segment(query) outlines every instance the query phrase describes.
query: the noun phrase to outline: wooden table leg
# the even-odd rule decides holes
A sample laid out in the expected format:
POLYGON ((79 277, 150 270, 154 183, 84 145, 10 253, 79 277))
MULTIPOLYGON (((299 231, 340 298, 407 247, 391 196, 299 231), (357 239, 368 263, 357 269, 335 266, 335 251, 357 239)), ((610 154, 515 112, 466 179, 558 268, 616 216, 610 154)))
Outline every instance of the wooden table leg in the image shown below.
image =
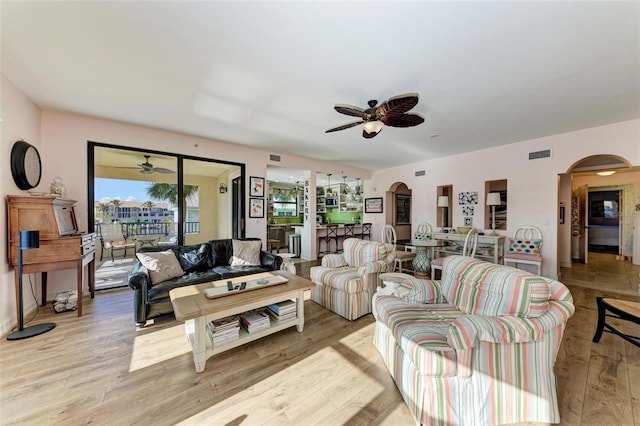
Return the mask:
POLYGON ((82 305, 83 283, 83 269, 82 260, 80 259, 77 263, 77 316, 80 317, 82 316, 82 305))

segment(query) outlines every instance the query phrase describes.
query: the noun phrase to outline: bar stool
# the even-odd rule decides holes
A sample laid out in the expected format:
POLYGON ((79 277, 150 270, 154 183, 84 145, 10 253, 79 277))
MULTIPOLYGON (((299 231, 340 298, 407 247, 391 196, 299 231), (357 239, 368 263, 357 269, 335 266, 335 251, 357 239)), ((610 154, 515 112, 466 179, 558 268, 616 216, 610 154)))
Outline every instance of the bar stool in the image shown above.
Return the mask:
POLYGON ((326 235, 324 236, 325 246, 325 250, 321 254, 337 253, 338 249, 338 224, 327 224, 326 227, 326 235), (335 245, 335 251, 331 251, 331 241, 333 241, 335 245))
MULTIPOLYGON (((344 233, 340 238, 343 243, 345 239, 352 238, 353 238, 357 236, 355 232, 355 224, 345 224, 344 227, 344 233)), ((340 252, 344 251, 341 247, 340 252)))
POLYGON ((372 223, 363 223, 361 233, 359 234, 359 238, 365 240, 370 240, 371 238, 371 231, 372 223))

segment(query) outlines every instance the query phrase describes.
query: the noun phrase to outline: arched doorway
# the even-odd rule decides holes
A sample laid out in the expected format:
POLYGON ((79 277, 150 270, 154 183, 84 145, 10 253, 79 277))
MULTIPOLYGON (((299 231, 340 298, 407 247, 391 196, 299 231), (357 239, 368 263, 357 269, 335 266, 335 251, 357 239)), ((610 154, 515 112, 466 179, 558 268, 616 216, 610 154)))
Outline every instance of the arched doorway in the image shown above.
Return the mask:
POLYGON ((385 195, 384 205, 389 206, 386 210, 385 215, 385 223, 394 226, 397 235, 398 241, 406 241, 411 239, 411 231, 412 227, 411 223, 412 217, 411 207, 412 195, 412 191, 404 182, 396 182, 390 186, 385 195))
POLYGON ((572 263, 589 263, 589 251, 609 251, 623 259, 634 259, 634 263, 640 263, 638 256, 638 216, 635 212, 635 205, 640 194, 640 168, 633 168, 627 160, 616 155, 602 154, 579 159, 568 168, 567 172, 559 175, 558 207, 559 211, 558 238, 558 266, 570 268, 572 263))

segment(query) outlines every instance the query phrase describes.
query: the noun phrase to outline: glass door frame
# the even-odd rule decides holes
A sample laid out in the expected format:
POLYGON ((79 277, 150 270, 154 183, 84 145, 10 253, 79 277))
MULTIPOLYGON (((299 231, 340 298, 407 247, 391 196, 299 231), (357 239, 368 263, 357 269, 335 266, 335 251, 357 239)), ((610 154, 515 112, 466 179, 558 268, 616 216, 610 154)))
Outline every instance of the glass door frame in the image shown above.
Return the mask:
MULTIPOLYGON (((95 174, 95 149, 96 147, 138 152, 145 154, 159 155, 172 157, 176 157, 177 169, 176 171, 178 200, 184 200, 184 160, 191 160, 218 163, 232 166, 236 166, 240 168, 239 185, 233 185, 232 190, 232 195, 238 203, 239 209, 233 219, 239 219, 239 226, 234 228, 234 234, 233 238, 236 238, 235 233, 240 233, 239 238, 245 238, 246 231, 245 226, 245 195, 246 191, 245 184, 245 164, 215 159, 206 158, 149 149, 117 145, 91 141, 87 141, 87 209, 87 218, 88 230, 95 230, 95 210, 94 206, 95 190, 94 184, 95 174)), ((184 220, 185 216, 184 207, 184 203, 180 202, 178 205, 178 213, 177 230, 178 236, 177 245, 184 245, 184 220)))

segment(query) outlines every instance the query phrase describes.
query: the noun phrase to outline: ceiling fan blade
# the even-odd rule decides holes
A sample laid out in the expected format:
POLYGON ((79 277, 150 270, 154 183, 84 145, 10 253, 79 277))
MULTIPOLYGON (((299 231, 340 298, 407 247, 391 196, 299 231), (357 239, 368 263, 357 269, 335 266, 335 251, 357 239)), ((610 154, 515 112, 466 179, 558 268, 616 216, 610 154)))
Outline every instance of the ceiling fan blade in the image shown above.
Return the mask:
POLYGON ((358 117, 365 119, 367 118, 367 114, 365 110, 361 108, 355 106, 340 104, 336 104, 334 108, 338 112, 346 115, 358 117))
POLYGON ((419 114, 415 113, 405 113, 407 114, 392 115, 383 117, 381 120, 384 124, 393 127, 410 127, 415 126, 421 124, 425 121, 423 117, 419 114))
POLYGON ((114 168, 132 169, 138 169, 141 167, 134 167, 118 166, 114 166, 114 168))
POLYGON ((356 121, 358 122, 354 122, 335 127, 325 131, 325 133, 333 132, 350 128, 364 123, 364 121, 356 121))
POLYGON ((378 114, 382 117, 401 114, 405 113, 413 108, 418 102, 420 96, 416 93, 410 93, 402 95, 396 96, 391 98, 378 107, 378 114))
POLYGON ((158 167, 158 168, 151 169, 155 172, 159 173, 172 174, 176 172, 174 171, 169 169, 163 168, 158 167))

